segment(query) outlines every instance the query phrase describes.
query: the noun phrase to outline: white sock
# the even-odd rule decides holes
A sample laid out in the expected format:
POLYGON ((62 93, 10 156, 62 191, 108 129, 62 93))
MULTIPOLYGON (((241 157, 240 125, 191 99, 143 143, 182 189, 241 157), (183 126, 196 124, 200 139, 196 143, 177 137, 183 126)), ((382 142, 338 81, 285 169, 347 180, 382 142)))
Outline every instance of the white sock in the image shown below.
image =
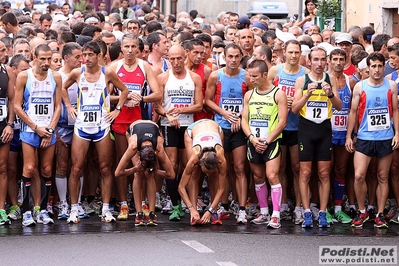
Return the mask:
POLYGON ((272 217, 276 217, 280 218, 280 211, 277 211, 273 210, 272 215, 272 217))
POLYGON ((83 188, 84 178, 82 175, 80 178, 80 187, 78 199, 78 203, 81 203, 81 197, 83 188))
POLYGON ((265 215, 269 214, 269 208, 267 207, 263 208, 260 208, 260 212, 265 215))
POLYGON ((66 175, 64 175, 56 174, 55 178, 56 186, 60 201, 63 202, 67 201, 66 200, 67 188, 67 180, 66 175))
POLYGON ((342 207, 339 205, 335 205, 334 208, 334 213, 336 213, 342 210, 342 207))
POLYGON ((103 214, 105 211, 109 211, 109 203, 103 203, 102 210, 103 214))

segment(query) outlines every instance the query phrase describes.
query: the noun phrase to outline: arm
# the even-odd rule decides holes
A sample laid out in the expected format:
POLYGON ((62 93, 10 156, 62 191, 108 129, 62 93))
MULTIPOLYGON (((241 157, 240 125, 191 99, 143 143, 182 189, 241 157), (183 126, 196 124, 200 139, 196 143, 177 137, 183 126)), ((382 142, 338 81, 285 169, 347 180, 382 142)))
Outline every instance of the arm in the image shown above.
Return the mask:
POLYGON ((268 78, 269 82, 273 84, 274 85, 277 85, 275 84, 274 84, 275 76, 276 78, 278 67, 276 66, 272 66, 274 67, 271 67, 268 73, 268 78))
POLYGON ((136 155, 137 151, 137 147, 133 145, 129 145, 128 149, 126 150, 119 163, 115 171, 115 176, 117 177, 121 177, 131 175, 137 171, 139 167, 135 166, 131 168, 127 169, 126 168, 129 164, 130 163, 132 158, 136 155))
POLYGON ((333 97, 329 99, 336 110, 338 110, 338 111, 342 109, 342 102, 340 98, 339 97, 337 86, 337 82, 335 78, 332 78, 330 79, 331 83, 331 87, 327 82, 323 82, 322 86, 328 97, 329 96, 333 93, 333 97))
POLYGON ((276 139, 278 135, 282 133, 282 132, 286 126, 287 119, 288 113, 287 102, 287 98, 284 92, 280 90, 278 90, 275 96, 276 102, 278 106, 278 117, 279 121, 275 128, 270 134, 266 140, 268 143, 272 142, 276 139))
POLYGON ((71 118, 76 119, 77 112, 75 108, 71 105, 69 98, 68 89, 71 85, 75 83, 79 84, 79 80, 81 69, 79 68, 71 71, 71 72, 68 76, 67 80, 63 83, 62 88, 62 99, 67 109, 68 114, 71 118))
POLYGON ((297 114, 302 108, 306 103, 311 95, 311 94, 315 89, 317 85, 318 84, 313 85, 313 83, 309 84, 307 91, 307 92, 304 96, 302 88, 304 83, 304 77, 299 77, 295 83, 295 91, 294 98, 291 109, 293 113, 297 114))
MULTIPOLYGON (((8 118, 7 123, 10 124, 14 123, 15 116, 14 111, 14 95, 15 89, 14 91, 15 83, 15 75, 10 67, 6 66, 8 77, 9 77, 7 91, 7 95, 8 101, 7 106, 8 118)), ((11 141, 13 137, 14 131, 10 126, 6 126, 3 131, 1 137, 1 139, 3 143, 7 143, 11 141)))
MULTIPOLYGON (((105 72, 107 81, 106 84, 111 83, 120 90, 120 94, 119 99, 117 106, 123 106, 127 98, 128 94, 128 90, 127 88, 122 82, 116 74, 115 72, 107 68, 105 72)), ((116 109, 106 115, 105 118, 108 121, 112 121, 119 115, 120 111, 116 109)), ((132 95, 133 99, 131 100, 136 100, 136 104, 140 103, 141 96, 137 94, 136 98, 132 95)))
POLYGON ((144 67, 146 74, 146 78, 151 89, 152 93, 149 95, 143 97, 143 101, 146 102, 156 102, 160 100, 162 100, 163 96, 159 85, 157 81, 156 76, 153 71, 150 65, 146 62, 144 62, 144 67))
POLYGON ((399 126, 398 107, 397 109, 398 103, 398 88, 395 82, 390 80, 389 83, 391 88, 392 94, 392 111, 393 121, 393 125, 395 132, 394 138, 392 140, 392 148, 393 150, 398 148, 399 146, 399 126))
POLYGON ((55 107, 53 115, 51 122, 49 126, 51 129, 55 129, 59 120, 61 114, 62 104, 62 78, 60 74, 54 71, 53 70, 54 79, 56 83, 56 91, 54 101, 54 105, 55 107))
POLYGON ((249 113, 248 112, 248 104, 251 92, 246 92, 245 96, 244 94, 243 106, 241 122, 241 126, 244 134, 245 134, 246 137, 249 137, 251 134, 248 117, 249 113))
POLYGON ((351 104, 351 108, 348 117, 348 123, 347 128, 346 141, 345 146, 347 151, 351 153, 354 152, 354 144, 351 136, 354 129, 356 123, 358 107, 360 99, 360 92, 362 87, 362 83, 357 83, 359 84, 356 84, 353 90, 351 104))
POLYGON ((175 173, 172 164, 163 147, 163 138, 159 136, 158 139, 158 146, 156 155, 159 163, 162 165, 162 170, 157 169, 157 175, 163 178, 172 180, 175 179, 175 173))

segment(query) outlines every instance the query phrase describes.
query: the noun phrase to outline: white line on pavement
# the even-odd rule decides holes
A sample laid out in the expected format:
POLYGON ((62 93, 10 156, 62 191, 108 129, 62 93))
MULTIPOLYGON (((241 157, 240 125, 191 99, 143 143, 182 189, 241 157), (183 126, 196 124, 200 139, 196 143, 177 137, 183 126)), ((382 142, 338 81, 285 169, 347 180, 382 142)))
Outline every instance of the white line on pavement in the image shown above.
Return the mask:
POLYGON ((230 261, 225 261, 227 262, 216 262, 218 265, 223 266, 238 266, 238 265, 230 261))
POLYGON ((183 243, 199 252, 200 253, 213 253, 215 252, 206 246, 202 244, 197 241, 193 240, 189 240, 185 241, 182 240, 183 243))

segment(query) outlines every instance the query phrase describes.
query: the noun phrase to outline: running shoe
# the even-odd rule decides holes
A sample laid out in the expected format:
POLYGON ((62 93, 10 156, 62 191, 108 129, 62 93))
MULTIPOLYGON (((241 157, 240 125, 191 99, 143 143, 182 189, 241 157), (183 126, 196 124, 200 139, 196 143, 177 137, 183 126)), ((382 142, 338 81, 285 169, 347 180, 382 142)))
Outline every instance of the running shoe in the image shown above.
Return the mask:
POLYGON ((12 207, 11 205, 10 211, 8 215, 8 218, 14 221, 15 221, 22 218, 22 212, 18 205, 13 205, 12 207))
POLYGON ((248 219, 252 220, 253 219, 257 217, 259 215, 260 211, 257 207, 258 206, 253 206, 253 205, 249 207, 248 210, 248 219))
POLYGON ((0 210, 0 225, 9 225, 11 224, 11 220, 8 217, 5 210, 0 210))
POLYGON ((304 220, 302 224, 302 228, 313 228, 313 225, 312 212, 304 212, 304 220))
POLYGON ((271 219, 267 226, 272 228, 277 229, 281 227, 280 218, 276 216, 272 216, 274 217, 271 217, 271 219))
POLYGON ((157 214, 156 216, 154 212, 150 212, 148 217, 147 226, 157 226, 157 214))
POLYGON ((220 206, 217 212, 218 212, 219 216, 221 220, 229 220, 230 218, 230 212, 226 211, 224 207, 222 206, 220 206))
POLYGON ((31 211, 27 211, 23 213, 22 221, 22 225, 26 227, 28 227, 35 226, 36 224, 36 223, 33 218, 32 215, 31 211))
POLYGON ((207 206, 200 197, 199 197, 197 201, 197 211, 200 213, 204 213, 204 209, 205 210, 207 206))
POLYGON ((268 224, 270 221, 270 214, 265 214, 259 213, 257 217, 251 221, 251 223, 259 225, 262 224, 268 224))
POLYGON ((148 205, 147 204, 143 204, 142 207, 142 212, 143 212, 145 217, 148 217, 150 212, 149 209, 148 205))
POLYGON ((318 215, 319 216, 318 220, 319 228, 326 228, 330 227, 330 223, 327 220, 327 213, 323 211, 320 211, 318 215))
POLYGON ((232 202, 231 200, 230 208, 230 212, 235 215, 238 215, 239 210, 239 206, 238 202, 233 200, 232 202))
POLYGON ((47 205, 46 210, 48 213, 50 217, 51 215, 51 218, 54 214, 52 203, 53 202, 48 202, 47 205))
POLYGON ((388 228, 388 224, 385 219, 384 215, 381 212, 374 220, 374 227, 379 228, 388 228))
POLYGON ((213 225, 222 225, 222 222, 218 213, 213 213, 211 216, 210 223, 213 225))
POLYGON ((67 224, 72 224, 70 223, 77 224, 81 221, 80 220, 79 215, 77 210, 71 210, 71 211, 67 220, 67 224))
POLYGON ((182 210, 182 205, 180 201, 178 203, 179 216, 182 218, 186 217, 185 216, 185 213, 183 209, 182 210))
POLYGON ((85 200, 82 203, 82 208, 84 209, 85 213, 89 214, 88 215, 96 213, 95 212, 95 210, 91 208, 90 204, 85 200))
POLYGON ((143 212, 140 212, 136 214, 135 222, 135 226, 144 226, 145 224, 144 220, 144 216, 143 212))
POLYGON ((94 211, 95 214, 99 215, 101 210, 102 205, 101 201, 95 200, 93 200, 89 205, 90 209, 94 211))
POLYGON ((357 212, 354 208, 350 208, 348 215, 352 220, 357 216, 357 212))
POLYGON ((339 222, 343 224, 347 224, 352 222, 352 218, 346 214, 341 210, 341 211, 336 212, 333 216, 333 221, 335 222, 339 222))
POLYGON ((159 192, 156 192, 156 196, 155 209, 157 211, 161 211, 162 209, 161 201, 159 192))
POLYGON ((292 218, 292 213, 291 213, 289 208, 282 208, 280 211, 280 220, 291 220, 292 218))
POLYGON ((362 213, 358 212, 357 216, 353 219, 352 223, 352 227, 361 228, 362 228, 363 224, 368 220, 369 220, 369 214, 367 210, 365 213, 362 213))
POLYGON ((296 225, 298 225, 302 223, 303 223, 304 219, 303 215, 303 211, 298 209, 294 209, 293 216, 293 220, 296 225))
POLYGON ((122 205, 121 208, 119 215, 117 216, 117 220, 120 221, 126 221, 128 220, 129 212, 129 207, 126 205, 122 205))
POLYGON ((58 221, 59 220, 67 220, 69 216, 69 207, 67 203, 63 203, 59 205, 58 221))
POLYGON ((332 215, 330 214, 328 210, 326 210, 326 217, 327 221, 330 225, 334 223, 332 215))
POLYGON ((169 217, 169 221, 180 221, 180 214, 179 205, 175 205, 177 206, 173 206, 173 209, 171 215, 169 217))
POLYGON ((192 225, 197 225, 198 224, 199 226, 200 222, 199 220, 191 219, 190 224, 190 225, 194 226, 192 225))
POLYGON ((316 221, 318 220, 319 211, 320 211, 318 208, 313 206, 314 207, 310 207, 310 209, 312 213, 313 220, 316 221))
POLYGON ((83 208, 81 203, 80 202, 78 206, 78 210, 79 218, 81 219, 85 219, 89 218, 89 216, 85 211, 83 208))
POLYGON ((101 217, 101 221, 107 223, 116 222, 115 216, 114 218, 110 210, 105 210, 107 211, 103 211, 101 217))
POLYGON ((394 207, 391 207, 386 215, 385 214, 385 219, 391 220, 395 215, 397 211, 397 207, 396 206, 392 206, 394 207))
POLYGON ((36 222, 39 224, 46 224, 44 225, 50 224, 54 224, 54 223, 53 219, 51 219, 49 214, 47 210, 41 210, 38 216, 36 217, 38 217, 36 222))
POLYGON ((376 217, 376 214, 374 208, 368 210, 369 216, 369 221, 372 222, 373 222, 376 217))
POLYGON ((396 211, 395 215, 391 220, 390 218, 390 223, 394 223, 399 224, 399 207, 396 211))
POLYGON ((172 204, 171 200, 169 196, 166 197, 166 202, 164 207, 162 209, 161 213, 164 214, 171 214, 172 212, 172 204))
POLYGON ((248 221, 247 219, 247 215, 245 211, 246 210, 239 210, 238 215, 236 220, 236 224, 241 224, 246 225, 248 221))

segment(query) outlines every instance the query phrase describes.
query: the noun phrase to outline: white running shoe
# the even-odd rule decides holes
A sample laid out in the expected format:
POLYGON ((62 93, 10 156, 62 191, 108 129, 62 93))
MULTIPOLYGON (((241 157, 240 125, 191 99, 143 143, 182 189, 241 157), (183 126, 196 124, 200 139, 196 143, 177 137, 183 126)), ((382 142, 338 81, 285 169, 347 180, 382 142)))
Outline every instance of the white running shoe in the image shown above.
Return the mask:
POLYGON ((108 211, 104 211, 101 216, 101 221, 104 222, 108 223, 115 222, 116 222, 115 216, 114 218, 110 210, 106 210, 108 211))
POLYGON ((69 216, 69 207, 67 203, 64 203, 59 205, 59 209, 58 220, 67 220, 69 216))
POLYGON ((38 216, 37 217, 37 223, 40 224, 46 224, 44 225, 50 224, 54 224, 54 223, 53 219, 51 219, 47 210, 41 210, 38 216))
POLYGON ((32 215, 31 211, 27 211, 23 213, 22 224, 22 225, 26 227, 35 226, 36 224, 36 223, 33 218, 32 215))
POLYGON ((171 200, 169 196, 167 196, 166 199, 166 203, 161 212, 163 214, 171 214, 172 212, 172 204, 171 200))
POLYGON ((312 216, 314 221, 318 221, 319 217, 319 212, 320 210, 316 207, 311 207, 310 209, 312 213, 312 216))
POLYGON ((78 214, 80 219, 84 219, 89 218, 89 216, 83 208, 81 203, 79 203, 78 208, 78 214))
POLYGON ((303 220, 304 222, 303 214, 302 210, 295 209, 293 213, 294 215, 293 219, 295 224, 297 225, 302 224, 303 220))
POLYGON ((69 218, 67 219, 67 223, 70 224, 70 223, 77 224, 81 221, 80 220, 79 215, 77 210, 71 210, 70 215, 69 213, 69 218))
POLYGON ((156 196, 155 209, 157 211, 161 211, 162 209, 161 201, 159 192, 156 192, 156 196))
POLYGON ((270 214, 265 214, 259 213, 257 217, 250 222, 256 224, 258 225, 263 224, 268 224, 270 221, 270 214))
POLYGON ((247 215, 245 210, 239 210, 236 222, 236 224, 242 224, 246 225, 248 221, 247 220, 247 215))
POLYGON ((268 228, 269 227, 276 229, 280 228, 281 227, 280 218, 275 216, 274 217, 273 216, 268 224, 268 228))

